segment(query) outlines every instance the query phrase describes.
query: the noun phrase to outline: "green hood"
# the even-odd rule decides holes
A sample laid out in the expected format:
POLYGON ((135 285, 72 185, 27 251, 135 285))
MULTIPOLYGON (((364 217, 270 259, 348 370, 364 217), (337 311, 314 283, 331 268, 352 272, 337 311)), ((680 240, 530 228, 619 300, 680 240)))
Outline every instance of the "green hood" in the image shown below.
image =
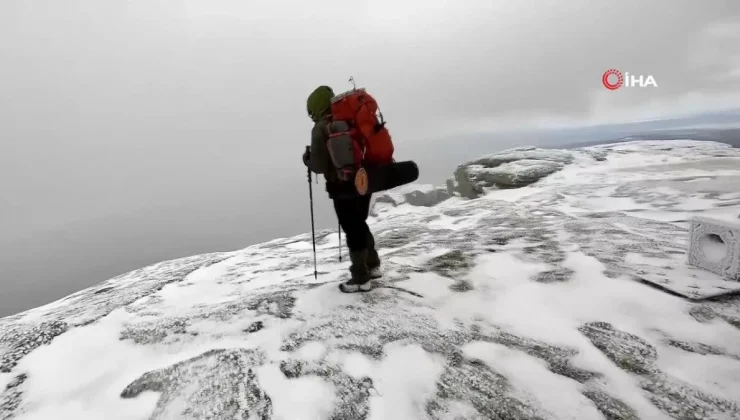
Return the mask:
POLYGON ((310 118, 315 122, 316 122, 330 112, 331 104, 331 100, 334 96, 333 90, 327 86, 318 86, 309 96, 307 100, 307 111, 310 118))

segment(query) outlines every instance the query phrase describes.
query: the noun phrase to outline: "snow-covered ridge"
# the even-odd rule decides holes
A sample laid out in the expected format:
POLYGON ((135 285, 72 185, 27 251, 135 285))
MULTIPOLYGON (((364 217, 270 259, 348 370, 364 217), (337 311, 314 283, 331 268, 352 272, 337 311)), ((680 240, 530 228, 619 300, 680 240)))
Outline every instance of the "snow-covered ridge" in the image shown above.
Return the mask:
POLYGON ((379 198, 372 223, 386 272, 378 288, 367 294, 340 294, 336 283, 346 277, 347 263, 337 261, 337 235, 322 231, 317 237, 319 279, 314 280, 311 233, 275 240, 233 252, 209 254, 162 262, 109 280, 61 300, 0 321, 0 419, 487 419, 740 419, 740 306, 736 299, 702 300, 705 296, 740 285, 685 266, 689 219, 695 214, 737 223, 740 207, 740 151, 714 142, 628 142, 561 153, 553 160, 532 149, 509 153, 527 156, 500 164, 533 160, 558 163, 559 169, 524 187, 500 189, 485 187, 474 201, 456 195, 434 203, 440 188, 409 186, 379 198), (654 282, 690 298, 675 296, 643 283, 654 282))

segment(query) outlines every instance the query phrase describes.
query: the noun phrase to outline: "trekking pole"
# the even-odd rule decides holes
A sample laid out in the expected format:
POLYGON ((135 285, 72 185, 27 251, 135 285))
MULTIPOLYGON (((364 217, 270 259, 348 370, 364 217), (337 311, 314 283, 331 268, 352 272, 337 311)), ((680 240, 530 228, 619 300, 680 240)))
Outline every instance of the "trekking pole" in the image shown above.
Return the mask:
MULTIPOLYGON (((310 203, 311 219, 312 239, 313 245, 314 267, 314 274, 316 280, 317 278, 316 248, 315 234, 314 221, 313 202, 312 191, 312 178, 311 169, 307 167, 307 171, 309 190, 310 203)), ((310 146, 306 146, 306 150, 310 153, 310 146)))
POLYGON ((341 225, 338 221, 338 228, 339 246, 339 262, 342 262, 342 251, 341 232, 341 225))

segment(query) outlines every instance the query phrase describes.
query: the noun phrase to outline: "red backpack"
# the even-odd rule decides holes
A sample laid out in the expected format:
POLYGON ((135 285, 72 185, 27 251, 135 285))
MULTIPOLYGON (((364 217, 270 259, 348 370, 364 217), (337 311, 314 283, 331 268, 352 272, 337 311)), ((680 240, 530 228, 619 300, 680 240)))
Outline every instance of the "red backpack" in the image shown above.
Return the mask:
POLYGON ((329 137, 327 145, 331 158, 338 171, 340 179, 347 181, 354 179, 356 174, 363 168, 389 164, 393 162, 394 146, 385 122, 375 99, 363 88, 355 89, 335 96, 331 102, 331 122, 327 125, 329 137))

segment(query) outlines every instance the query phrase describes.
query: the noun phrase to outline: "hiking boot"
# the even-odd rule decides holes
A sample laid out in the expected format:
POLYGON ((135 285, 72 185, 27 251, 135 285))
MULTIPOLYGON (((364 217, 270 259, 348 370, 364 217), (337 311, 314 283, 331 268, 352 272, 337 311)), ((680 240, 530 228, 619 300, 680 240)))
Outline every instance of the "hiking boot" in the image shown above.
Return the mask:
POLYGON ((383 274, 379 266, 374 268, 369 270, 368 275, 369 279, 377 279, 383 277, 383 274))
POLYGON ((373 285, 370 279, 362 283, 357 282, 355 279, 350 279, 349 281, 340 284, 339 287, 340 291, 346 293, 367 292, 373 289, 373 285))
POLYGON ((352 263, 350 267, 351 278, 347 282, 340 284, 339 288, 343 292, 347 293, 360 292, 365 292, 372 289, 370 274, 366 263, 368 253, 366 249, 361 251, 350 251, 350 259, 352 263))
POLYGON ((372 233, 369 233, 367 239, 367 255, 366 264, 370 272, 369 274, 372 279, 382 277, 382 273, 380 269, 381 262, 378 253, 375 248, 375 242, 372 233))

